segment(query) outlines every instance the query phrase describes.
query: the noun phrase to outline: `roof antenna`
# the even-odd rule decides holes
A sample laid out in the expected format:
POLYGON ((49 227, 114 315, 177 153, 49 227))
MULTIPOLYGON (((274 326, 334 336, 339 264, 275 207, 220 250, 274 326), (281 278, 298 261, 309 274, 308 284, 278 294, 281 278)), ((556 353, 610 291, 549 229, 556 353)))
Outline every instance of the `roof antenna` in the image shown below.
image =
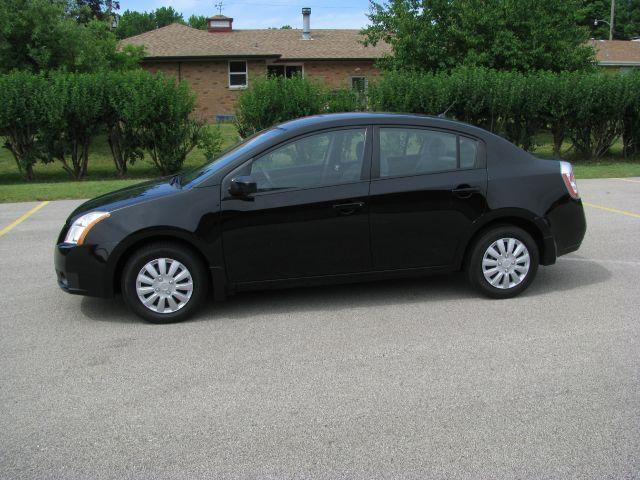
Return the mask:
POLYGON ((454 100, 453 103, 450 104, 444 112, 441 113, 436 117, 441 118, 446 118, 446 115, 449 111, 456 103, 458 101, 454 100))
POLYGON ((223 1, 221 0, 220 2, 214 5, 218 10, 219 11, 219 15, 222 15, 223 3, 223 1))

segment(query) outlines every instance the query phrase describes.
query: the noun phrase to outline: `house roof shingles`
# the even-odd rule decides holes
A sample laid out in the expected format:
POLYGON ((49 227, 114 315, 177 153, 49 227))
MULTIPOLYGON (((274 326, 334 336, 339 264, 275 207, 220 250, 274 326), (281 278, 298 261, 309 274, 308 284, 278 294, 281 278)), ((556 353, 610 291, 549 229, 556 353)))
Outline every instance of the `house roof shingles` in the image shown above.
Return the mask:
MULTIPOLYGON (((358 29, 320 29, 312 30, 312 40, 303 40, 301 29, 270 29, 238 30, 222 33, 212 33, 175 23, 170 25, 122 40, 121 45, 144 45, 147 59, 160 59, 210 57, 265 57, 278 58, 282 60, 375 59, 391 53, 390 47, 383 42, 365 47, 362 43, 363 38, 358 29)), ((596 57, 599 65, 627 65, 640 66, 640 41, 606 40, 590 40, 591 44, 596 48, 596 57)))
POLYGON ((164 27, 122 40, 120 45, 145 45, 146 58, 153 59, 188 57, 275 57, 283 60, 322 59, 376 59, 390 52, 389 46, 384 43, 366 47, 361 43, 363 38, 358 30, 317 29, 311 31, 312 40, 303 40, 301 29, 277 29, 235 30, 224 33, 212 33, 175 23, 164 27))
POLYGON ((591 40, 591 44, 596 48, 597 54, 596 53, 597 62, 601 65, 621 66, 628 65, 635 65, 640 66, 640 41, 612 40, 591 40))

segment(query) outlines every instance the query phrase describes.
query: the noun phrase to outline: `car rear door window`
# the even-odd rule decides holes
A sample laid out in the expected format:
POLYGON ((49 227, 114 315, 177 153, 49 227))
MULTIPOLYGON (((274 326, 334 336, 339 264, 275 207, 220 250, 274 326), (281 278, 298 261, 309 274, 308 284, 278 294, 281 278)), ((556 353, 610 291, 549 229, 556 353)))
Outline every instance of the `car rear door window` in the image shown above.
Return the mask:
POLYGON ((297 188, 305 188, 346 183, 360 180, 362 170, 366 132, 365 128, 330 131, 307 136, 288 143, 251 162, 250 176, 257 183, 258 191, 264 191, 297 188))
POLYGON ((460 168, 474 168, 477 148, 477 141, 464 137, 459 137, 455 134, 434 130, 415 128, 381 127, 379 131, 379 145, 380 177, 388 177, 418 175, 453 170, 460 168), (460 141, 460 164, 458 164, 458 137, 460 141))

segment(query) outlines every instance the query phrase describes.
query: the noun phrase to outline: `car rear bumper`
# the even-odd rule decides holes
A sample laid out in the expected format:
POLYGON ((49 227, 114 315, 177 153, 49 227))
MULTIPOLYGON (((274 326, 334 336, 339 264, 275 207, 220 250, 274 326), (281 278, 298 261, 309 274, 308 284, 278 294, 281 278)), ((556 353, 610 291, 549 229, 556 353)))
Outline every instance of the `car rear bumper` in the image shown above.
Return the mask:
POLYGON ((555 244, 556 256, 561 256, 575 251, 579 249, 586 233, 586 219, 581 199, 573 199, 567 195, 550 210, 546 217, 550 227, 555 244))
POLYGON ((106 260, 103 256, 101 250, 94 245, 77 245, 65 243, 61 243, 55 246, 54 263, 59 287, 67 293, 108 298, 113 296, 113 288, 107 274, 106 260))

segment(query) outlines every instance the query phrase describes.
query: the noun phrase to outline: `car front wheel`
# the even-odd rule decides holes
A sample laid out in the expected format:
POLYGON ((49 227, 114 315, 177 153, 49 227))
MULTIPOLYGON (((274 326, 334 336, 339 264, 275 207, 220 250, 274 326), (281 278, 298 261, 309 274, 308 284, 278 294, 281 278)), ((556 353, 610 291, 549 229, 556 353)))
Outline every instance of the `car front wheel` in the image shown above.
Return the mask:
POLYGON ((515 226, 501 226, 489 230, 480 236, 473 246, 466 269, 468 278, 471 284, 482 293, 493 298, 508 298, 516 296, 526 289, 532 282, 537 272, 539 257, 538 247, 529 233, 515 226))
POLYGON ((153 243, 134 252, 125 265, 122 278, 122 290, 124 299, 132 311, 144 319, 154 323, 166 323, 182 321, 192 315, 202 303, 208 290, 208 281, 205 268, 200 259, 191 250, 172 243, 153 243))

